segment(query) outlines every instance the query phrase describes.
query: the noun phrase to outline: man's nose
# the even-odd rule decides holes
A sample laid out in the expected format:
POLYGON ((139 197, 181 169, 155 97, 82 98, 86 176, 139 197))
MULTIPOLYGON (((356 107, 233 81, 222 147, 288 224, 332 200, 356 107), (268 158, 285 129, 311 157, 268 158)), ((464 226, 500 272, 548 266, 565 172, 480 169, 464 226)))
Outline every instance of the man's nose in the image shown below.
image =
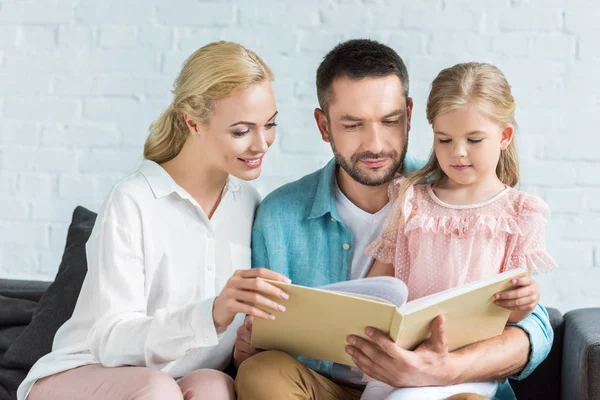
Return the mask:
POLYGON ((373 124, 368 124, 365 126, 364 137, 362 147, 367 151, 377 154, 381 153, 384 149, 381 128, 373 124))

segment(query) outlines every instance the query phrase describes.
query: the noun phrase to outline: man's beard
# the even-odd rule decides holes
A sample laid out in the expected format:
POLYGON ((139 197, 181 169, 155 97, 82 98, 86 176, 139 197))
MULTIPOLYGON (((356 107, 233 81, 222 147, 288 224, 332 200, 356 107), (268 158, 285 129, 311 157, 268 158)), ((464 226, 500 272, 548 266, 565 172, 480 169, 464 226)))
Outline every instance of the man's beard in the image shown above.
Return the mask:
POLYGON ((397 152, 393 150, 389 152, 383 152, 376 154, 367 151, 359 154, 353 154, 349 160, 347 159, 337 151, 333 137, 331 133, 331 127, 329 127, 329 138, 336 161, 354 181, 366 186, 379 186, 391 182, 396 174, 403 172, 404 166, 404 160, 407 152, 408 144, 408 136, 399 158, 397 152), (360 170, 358 163, 363 159, 378 159, 388 157, 392 163, 388 168, 384 175, 380 176, 372 176, 360 170))

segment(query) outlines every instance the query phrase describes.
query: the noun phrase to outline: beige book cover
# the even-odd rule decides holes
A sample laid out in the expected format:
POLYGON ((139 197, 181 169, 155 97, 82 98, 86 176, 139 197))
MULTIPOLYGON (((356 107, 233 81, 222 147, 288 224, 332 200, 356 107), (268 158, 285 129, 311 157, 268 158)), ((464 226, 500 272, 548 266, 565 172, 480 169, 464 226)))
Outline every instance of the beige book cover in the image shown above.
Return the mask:
POLYGON ((471 343, 484 340, 501 334, 507 322, 510 311, 495 305, 493 301, 494 294, 512 287, 511 279, 526 274, 525 269, 514 269, 487 279, 411 301, 398 308, 389 302, 372 297, 324 290, 274 281, 268 281, 289 293, 289 300, 284 302, 286 312, 275 314, 276 320, 254 319, 251 342, 255 348, 279 350, 292 354, 354 366, 351 358, 345 351, 346 339, 349 334, 365 337, 364 331, 366 327, 371 326, 379 329, 387 334, 401 347, 412 350, 428 337, 430 324, 435 317, 442 314, 446 317, 446 329, 450 352, 471 343))

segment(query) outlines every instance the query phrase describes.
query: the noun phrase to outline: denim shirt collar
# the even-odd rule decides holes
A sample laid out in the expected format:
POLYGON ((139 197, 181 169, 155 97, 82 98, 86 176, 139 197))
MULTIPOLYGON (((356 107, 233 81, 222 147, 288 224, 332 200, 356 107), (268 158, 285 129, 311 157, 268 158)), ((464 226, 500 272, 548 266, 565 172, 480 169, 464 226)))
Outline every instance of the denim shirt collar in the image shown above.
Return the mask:
POLYGON ((335 206, 334 196, 335 184, 335 174, 337 164, 335 158, 332 158, 319 173, 318 183, 311 209, 307 219, 319 218, 329 213, 334 218, 339 221, 341 219, 335 206))

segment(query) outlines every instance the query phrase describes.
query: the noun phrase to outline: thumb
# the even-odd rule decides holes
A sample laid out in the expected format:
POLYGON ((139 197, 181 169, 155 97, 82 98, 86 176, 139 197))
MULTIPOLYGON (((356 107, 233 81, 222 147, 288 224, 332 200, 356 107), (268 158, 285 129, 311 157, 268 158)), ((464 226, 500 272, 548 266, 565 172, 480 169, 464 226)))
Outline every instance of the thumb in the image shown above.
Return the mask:
POLYGON ((428 340, 431 349, 437 353, 448 353, 448 346, 445 327, 445 315, 438 315, 432 322, 430 328, 430 337, 428 340))

